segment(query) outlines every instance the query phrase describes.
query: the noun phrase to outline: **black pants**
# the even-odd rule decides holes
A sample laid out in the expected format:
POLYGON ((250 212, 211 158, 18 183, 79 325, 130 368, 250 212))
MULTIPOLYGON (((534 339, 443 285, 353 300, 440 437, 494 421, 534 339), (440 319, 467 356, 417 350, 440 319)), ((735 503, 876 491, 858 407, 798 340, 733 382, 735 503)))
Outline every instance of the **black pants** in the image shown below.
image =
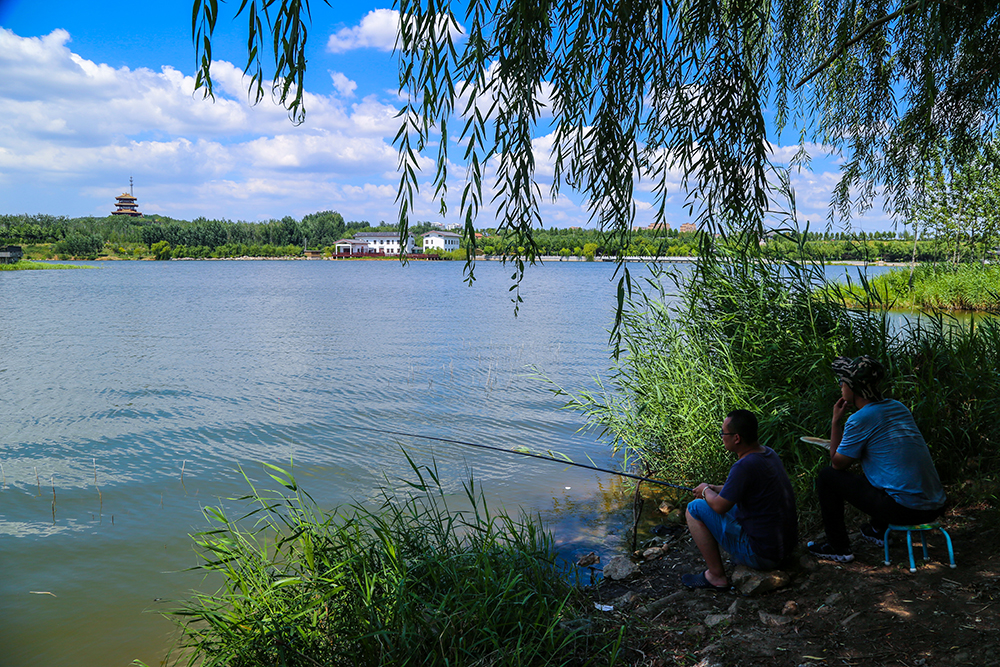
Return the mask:
POLYGON ((911 509, 897 503, 885 490, 874 487, 864 475, 828 467, 820 471, 816 481, 816 485, 827 541, 834 549, 850 549, 850 542, 845 525, 845 501, 871 516, 871 525, 880 533, 884 532, 889 524, 917 524, 932 521, 943 513, 943 508, 928 510, 911 509))

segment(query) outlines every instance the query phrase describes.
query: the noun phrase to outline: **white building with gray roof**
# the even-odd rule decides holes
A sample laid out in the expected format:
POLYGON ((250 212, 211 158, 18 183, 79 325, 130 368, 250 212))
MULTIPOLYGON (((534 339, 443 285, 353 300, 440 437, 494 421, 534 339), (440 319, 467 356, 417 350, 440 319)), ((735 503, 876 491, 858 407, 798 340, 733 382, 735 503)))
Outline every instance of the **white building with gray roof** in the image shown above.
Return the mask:
MULTIPOLYGON (((399 234, 395 232, 360 232, 353 235, 356 240, 367 242, 370 251, 387 254, 400 254, 399 234)), ((414 252, 415 242, 413 235, 408 235, 406 244, 402 251, 405 254, 410 254, 414 252)))

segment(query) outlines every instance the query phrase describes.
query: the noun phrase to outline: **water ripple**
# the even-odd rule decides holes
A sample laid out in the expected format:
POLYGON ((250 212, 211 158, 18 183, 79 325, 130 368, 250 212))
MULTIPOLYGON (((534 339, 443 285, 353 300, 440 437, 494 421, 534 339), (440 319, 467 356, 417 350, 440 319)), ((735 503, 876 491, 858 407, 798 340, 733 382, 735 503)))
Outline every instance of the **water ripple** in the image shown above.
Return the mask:
MULTIPOLYGON (((437 469, 450 501, 460 506, 470 477, 481 483, 491 505, 542 513, 568 545, 607 539, 601 527, 585 517, 607 511, 613 493, 604 477, 572 467, 427 440, 422 434, 507 448, 520 445, 567 454, 575 460, 607 461, 608 449, 591 434, 577 432, 582 423, 535 375, 535 368, 562 386, 579 389, 608 367, 607 331, 614 310, 613 267, 595 263, 556 264, 530 271, 522 287, 525 302, 514 318, 507 268, 488 263, 479 266, 474 287, 462 284, 462 263, 322 262, 119 262, 97 270, 29 272, 1 276, 4 317, 0 321, 0 540, 5 570, 19 573, 0 581, 0 617, 17 625, 4 624, 5 664, 107 665, 108 649, 130 625, 153 597, 178 597, 199 582, 163 578, 162 571, 181 571, 197 563, 187 535, 205 528, 204 505, 220 505, 241 513, 248 480, 262 490, 276 487, 261 462, 290 468, 305 490, 325 508, 372 499, 382 486, 403 492, 414 475, 407 459, 437 469), (101 619, 88 626, 86 641, 67 641, 65 660, 39 658, 80 619, 101 619), (60 591, 59 606, 24 600, 24 586, 60 591), (414 434, 396 437, 352 427, 368 427, 414 434), (134 591, 158 588, 139 601, 134 591)), ((161 647, 166 628, 157 626, 143 641, 161 647)))

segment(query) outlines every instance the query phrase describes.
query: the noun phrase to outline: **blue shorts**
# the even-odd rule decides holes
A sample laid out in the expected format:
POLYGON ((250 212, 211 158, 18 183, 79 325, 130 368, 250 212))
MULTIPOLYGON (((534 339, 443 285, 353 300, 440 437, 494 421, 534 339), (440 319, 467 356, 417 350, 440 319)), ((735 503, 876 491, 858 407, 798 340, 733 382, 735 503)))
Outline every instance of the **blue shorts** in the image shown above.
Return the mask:
POLYGON ((687 509, 692 517, 700 521, 706 526, 721 548, 730 554, 731 558, 736 562, 758 570, 770 570, 777 568, 777 563, 769 559, 757 556, 752 550, 748 537, 735 517, 736 505, 727 514, 721 515, 714 511, 704 499, 695 499, 688 504, 687 509))

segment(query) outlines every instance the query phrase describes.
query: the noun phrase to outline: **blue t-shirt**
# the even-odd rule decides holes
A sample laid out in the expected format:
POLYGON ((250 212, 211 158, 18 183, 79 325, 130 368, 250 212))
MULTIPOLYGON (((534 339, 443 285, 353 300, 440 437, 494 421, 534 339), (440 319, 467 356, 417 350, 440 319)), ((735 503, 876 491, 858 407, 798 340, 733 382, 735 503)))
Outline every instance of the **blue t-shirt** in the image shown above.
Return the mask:
POLYGON ((732 466, 725 484, 719 495, 736 505, 735 516, 748 538, 755 555, 777 562, 783 560, 794 548, 798 541, 797 518, 794 495, 790 481, 779 457, 771 448, 765 446, 762 453, 753 453, 743 456, 732 466))
POLYGON ((837 450, 840 454, 860 460, 863 472, 873 486, 885 490, 898 504, 911 509, 937 509, 944 505, 946 497, 928 448, 909 410, 899 402, 890 398, 866 405, 847 418, 843 438, 837 450))

